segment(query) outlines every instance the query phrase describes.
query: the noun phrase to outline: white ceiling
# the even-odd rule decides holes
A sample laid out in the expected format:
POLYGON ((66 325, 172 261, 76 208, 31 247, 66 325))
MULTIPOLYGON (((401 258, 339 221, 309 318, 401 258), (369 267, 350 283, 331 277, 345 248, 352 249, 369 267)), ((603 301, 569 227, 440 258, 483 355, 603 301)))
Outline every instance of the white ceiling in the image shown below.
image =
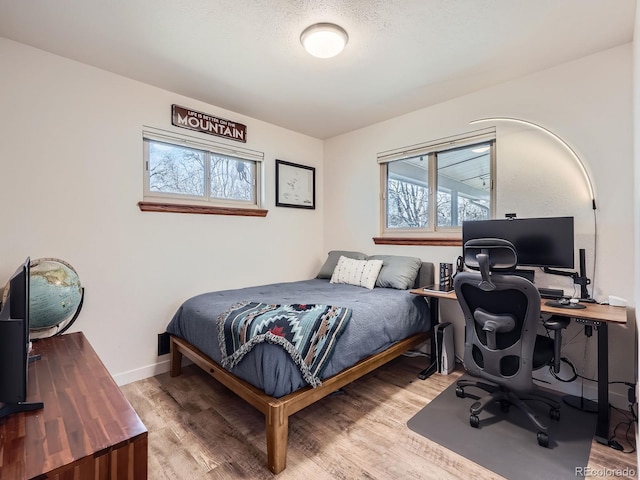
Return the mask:
POLYGON ((0 0, 0 32, 1 36, 299 132, 324 139, 456 97, 527 74, 632 41, 636 0, 213 0, 0 0), (306 54, 299 41, 300 32, 312 23, 335 22, 348 31, 350 39, 344 53, 332 59, 317 59, 306 54))

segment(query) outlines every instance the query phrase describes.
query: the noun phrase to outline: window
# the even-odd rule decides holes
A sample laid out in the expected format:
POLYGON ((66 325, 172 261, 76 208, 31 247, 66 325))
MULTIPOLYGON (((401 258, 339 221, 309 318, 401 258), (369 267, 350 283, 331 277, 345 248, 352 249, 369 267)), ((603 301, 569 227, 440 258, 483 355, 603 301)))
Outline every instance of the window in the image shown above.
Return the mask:
POLYGON ((381 207, 383 222, 382 234, 389 236, 411 236, 434 233, 459 232, 463 221, 491 218, 494 194, 494 163, 495 130, 489 129, 469 135, 441 140, 433 143, 385 153, 377 155, 381 167, 382 188, 381 207))
POLYGON ((261 195, 261 169, 263 157, 262 153, 202 140, 195 137, 163 134, 145 131, 143 135, 144 143, 144 201, 161 201, 169 203, 240 208, 259 208, 261 195))

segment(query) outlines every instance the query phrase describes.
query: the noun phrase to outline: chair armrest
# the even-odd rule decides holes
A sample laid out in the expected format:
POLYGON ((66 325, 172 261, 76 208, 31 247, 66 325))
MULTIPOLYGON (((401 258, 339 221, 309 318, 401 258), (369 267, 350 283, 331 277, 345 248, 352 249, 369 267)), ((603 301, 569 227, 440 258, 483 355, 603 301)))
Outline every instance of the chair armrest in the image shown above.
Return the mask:
POLYGON ((570 322, 570 319, 571 318, 557 315, 553 315, 543 322, 544 327, 550 330, 556 331, 567 327, 570 322))
POLYGON ((560 369, 561 355, 560 353, 562 345, 562 335, 561 330, 567 327, 571 318, 562 316, 553 315, 543 322, 543 324, 546 329, 554 331, 554 348, 553 367, 555 373, 559 373, 560 369))

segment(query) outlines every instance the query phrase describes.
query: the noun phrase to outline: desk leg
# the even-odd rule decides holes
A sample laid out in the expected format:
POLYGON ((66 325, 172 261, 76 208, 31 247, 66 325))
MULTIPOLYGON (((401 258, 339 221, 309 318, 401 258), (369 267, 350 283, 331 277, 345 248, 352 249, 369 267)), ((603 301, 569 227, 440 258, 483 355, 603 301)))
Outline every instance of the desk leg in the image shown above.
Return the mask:
POLYGON ((439 299, 436 297, 429 297, 430 317, 430 365, 418 374, 418 378, 423 380, 431 376, 435 372, 437 367, 436 350, 435 327, 439 322, 439 299))
POLYGON ((609 442, 609 406, 608 383, 608 330, 606 322, 602 322, 597 326, 598 338, 598 408, 597 416, 598 414, 595 436, 596 441, 607 446, 609 442))

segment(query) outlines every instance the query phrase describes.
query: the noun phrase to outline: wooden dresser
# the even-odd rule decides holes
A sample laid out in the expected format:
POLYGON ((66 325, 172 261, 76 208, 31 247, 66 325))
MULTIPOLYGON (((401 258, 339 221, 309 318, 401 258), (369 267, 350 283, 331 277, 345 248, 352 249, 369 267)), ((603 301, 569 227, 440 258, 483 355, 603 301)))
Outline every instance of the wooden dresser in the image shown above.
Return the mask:
POLYGON ((32 354, 41 354, 41 359, 29 364, 28 401, 43 401, 44 408, 38 411, 14 414, 0 421, 0 480, 47 479, 137 480, 147 478, 147 430, 110 375, 82 332, 35 341, 32 354))

